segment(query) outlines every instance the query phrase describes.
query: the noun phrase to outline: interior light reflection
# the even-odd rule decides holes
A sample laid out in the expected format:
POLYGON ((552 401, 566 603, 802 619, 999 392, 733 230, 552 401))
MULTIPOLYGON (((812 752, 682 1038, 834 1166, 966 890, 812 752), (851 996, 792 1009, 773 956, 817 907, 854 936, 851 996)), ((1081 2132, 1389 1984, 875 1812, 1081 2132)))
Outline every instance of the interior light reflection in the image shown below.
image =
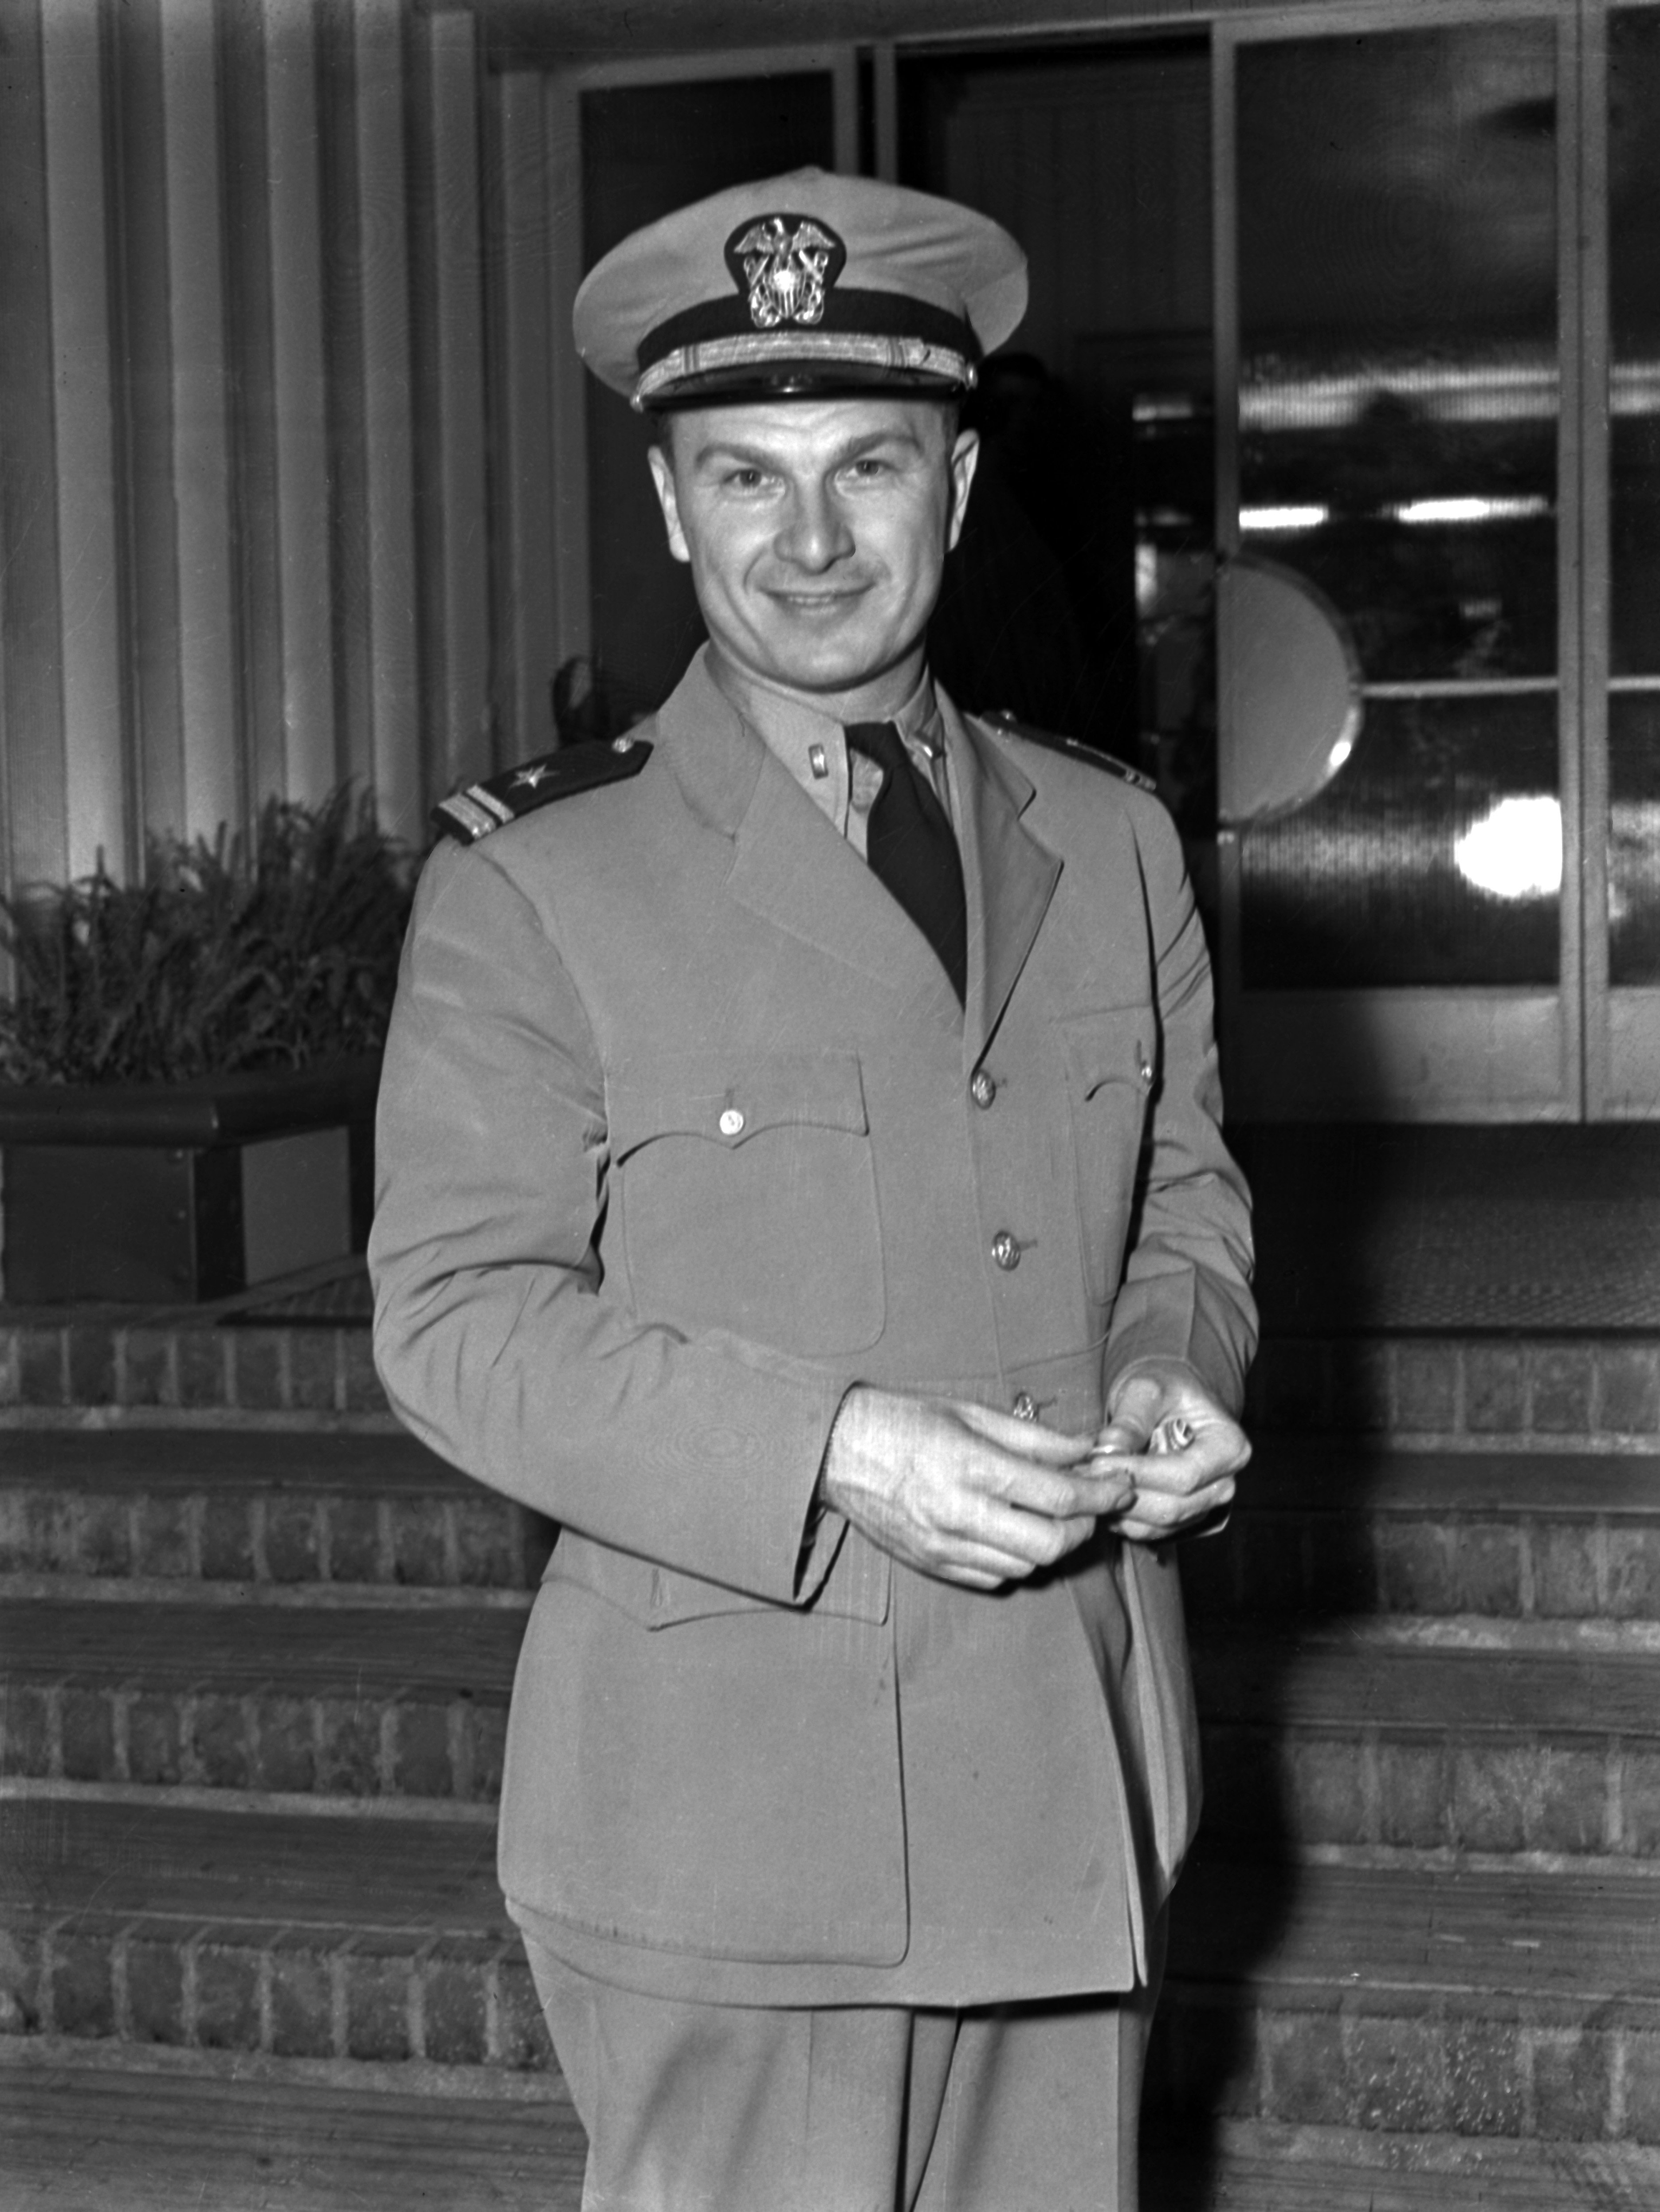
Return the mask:
POLYGON ((1428 498, 1408 502, 1387 510, 1394 520, 1407 525, 1455 524, 1529 519, 1550 514, 1550 501, 1541 495, 1492 497, 1473 496, 1428 498))
MULTIPOLYGON (((1382 370, 1374 366, 1357 374, 1278 380, 1246 372, 1238 398, 1242 427, 1256 431, 1302 431, 1352 427, 1380 398, 1399 399, 1427 421, 1451 423, 1554 421, 1560 410, 1560 376, 1554 364, 1513 364, 1473 368, 1382 370)), ((1614 416, 1628 416, 1660 414, 1660 361, 1614 363, 1609 373, 1609 408, 1614 416)), ((1195 397, 1182 392, 1138 393, 1133 403, 1134 422, 1143 426, 1197 420, 1202 410, 1195 397)))
POLYGON ((1280 380, 1245 375, 1239 397, 1242 423, 1250 429, 1290 430, 1349 427, 1358 422, 1369 406, 1385 398, 1402 402, 1429 421, 1550 419, 1558 411, 1560 376, 1554 362, 1532 362, 1491 363, 1471 368, 1384 368, 1374 363, 1351 373, 1280 380))
MULTIPOLYGON (((1542 518, 1553 513, 1552 501, 1543 495, 1492 496, 1464 495, 1422 499, 1383 507, 1377 512, 1384 519, 1410 526, 1479 524, 1542 518)), ((1242 507, 1238 519, 1242 531, 1256 532, 1292 532, 1315 530, 1331 521, 1331 508, 1317 502, 1242 507)))
POLYGON ((1320 504, 1295 504, 1241 508, 1239 517, 1241 530, 1266 532, 1304 531, 1320 526, 1331 519, 1329 507, 1320 504))
POLYGON ((1610 371, 1610 408, 1614 414, 1627 416, 1660 412, 1660 363, 1651 362, 1614 363, 1610 371))
MULTIPOLYGON (((1495 422, 1554 420, 1560 410, 1560 375, 1554 362, 1491 364, 1463 368, 1385 369, 1374 365, 1355 373, 1280 380, 1248 373, 1242 383, 1239 415, 1245 428, 1263 431, 1303 431, 1352 427, 1380 398, 1402 401, 1426 420, 1444 422, 1495 422)), ((1611 412, 1624 416, 1660 414, 1660 362, 1634 361, 1613 364, 1609 377, 1611 412)))
POLYGON ((1496 897, 1515 900, 1556 896, 1560 890, 1563 870, 1561 817, 1559 799, 1548 796, 1511 796, 1499 800, 1454 842, 1454 863, 1467 882, 1496 897))

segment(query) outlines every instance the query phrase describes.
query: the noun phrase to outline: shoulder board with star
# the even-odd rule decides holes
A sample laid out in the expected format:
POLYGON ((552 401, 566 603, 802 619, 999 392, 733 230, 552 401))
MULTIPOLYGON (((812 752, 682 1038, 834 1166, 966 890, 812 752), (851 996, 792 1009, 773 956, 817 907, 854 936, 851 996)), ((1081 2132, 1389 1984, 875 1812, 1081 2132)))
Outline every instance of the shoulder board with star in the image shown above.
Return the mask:
POLYGON ((1157 794, 1156 781, 1140 769, 1102 750, 1073 739, 1026 723, 1006 709, 978 717, 998 732, 1065 755, 1103 770, 1138 790, 1157 794))
POLYGON ((470 844, 555 800, 637 775, 654 749, 649 741, 626 734, 605 743, 588 742, 566 746, 491 778, 467 785, 441 801, 431 811, 435 826, 463 844, 470 844))

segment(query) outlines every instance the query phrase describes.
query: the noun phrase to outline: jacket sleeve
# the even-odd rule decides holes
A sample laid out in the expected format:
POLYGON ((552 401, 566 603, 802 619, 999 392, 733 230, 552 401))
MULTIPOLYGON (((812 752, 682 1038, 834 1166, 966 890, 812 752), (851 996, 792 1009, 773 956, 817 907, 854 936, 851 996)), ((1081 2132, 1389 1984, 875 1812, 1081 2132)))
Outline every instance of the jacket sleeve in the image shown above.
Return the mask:
POLYGON ((776 1602, 800 1600, 798 1574, 812 1493, 842 1387, 806 1364, 735 1337, 642 1325, 606 1291, 600 1248, 608 1168, 602 1072, 585 1009, 538 913, 486 850, 442 847, 427 864, 410 926, 382 1074, 377 1126, 377 1204, 370 1245, 376 1362, 393 1408, 415 1435, 471 1475, 599 1541, 776 1602))
POLYGON ((1111 1320, 1104 1368, 1107 1392, 1138 1360, 1176 1358, 1190 1365, 1225 1408, 1237 1413, 1256 1338, 1256 1313, 1250 1290, 1252 1249, 1250 1199, 1243 1176, 1225 1148, 1220 1130, 1222 1100, 1214 1033, 1211 977, 1203 933, 1174 827, 1162 806, 1149 801, 1138 807, 1136 825, 1147 927, 1154 961, 1159 1049, 1158 1073, 1142 1152, 1128 1254, 1111 1320))

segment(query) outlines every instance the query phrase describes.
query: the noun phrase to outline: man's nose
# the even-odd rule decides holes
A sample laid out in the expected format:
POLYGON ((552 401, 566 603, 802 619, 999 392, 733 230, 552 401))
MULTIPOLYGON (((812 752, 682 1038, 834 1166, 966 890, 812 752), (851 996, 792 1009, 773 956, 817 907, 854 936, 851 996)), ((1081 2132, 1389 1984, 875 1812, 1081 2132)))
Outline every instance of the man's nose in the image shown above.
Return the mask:
POLYGON ((821 483, 796 487, 776 546, 781 556, 796 565, 812 571, 821 571, 853 550, 854 537, 831 489, 821 483))

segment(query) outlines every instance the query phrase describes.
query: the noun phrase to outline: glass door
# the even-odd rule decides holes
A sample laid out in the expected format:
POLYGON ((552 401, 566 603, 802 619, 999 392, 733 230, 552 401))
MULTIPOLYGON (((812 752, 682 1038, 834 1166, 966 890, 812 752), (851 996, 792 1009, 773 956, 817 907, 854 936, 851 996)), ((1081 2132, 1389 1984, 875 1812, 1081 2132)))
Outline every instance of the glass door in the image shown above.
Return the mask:
POLYGON ((1587 789, 1589 960, 1587 1060, 1593 1116, 1653 1116, 1660 1112, 1660 9, 1621 6, 1608 19, 1606 39, 1588 42, 1587 106, 1593 113, 1590 198, 1607 199, 1608 407, 1598 419, 1607 499, 1590 507, 1590 551, 1606 562, 1607 641, 1593 631, 1589 653, 1606 656, 1607 687, 1592 686, 1591 709, 1606 702, 1606 774, 1594 751, 1587 789), (1607 116, 1606 159, 1594 124, 1607 116), (1596 82, 1606 52, 1606 84, 1596 82))
POLYGON ((1247 1118, 1572 1118, 1582 1111, 1579 769, 1581 760, 1577 289, 1563 279, 1577 226, 1577 179, 1557 118, 1575 112, 1577 33, 1562 10, 1489 4, 1481 9, 1321 11, 1337 35, 1286 35, 1286 23, 1216 29, 1219 529, 1222 556, 1265 557, 1313 586, 1338 617, 1359 673, 1363 719, 1323 789, 1288 810, 1260 813, 1229 741, 1229 599, 1225 573, 1220 642, 1223 973, 1231 1111, 1247 1118))

